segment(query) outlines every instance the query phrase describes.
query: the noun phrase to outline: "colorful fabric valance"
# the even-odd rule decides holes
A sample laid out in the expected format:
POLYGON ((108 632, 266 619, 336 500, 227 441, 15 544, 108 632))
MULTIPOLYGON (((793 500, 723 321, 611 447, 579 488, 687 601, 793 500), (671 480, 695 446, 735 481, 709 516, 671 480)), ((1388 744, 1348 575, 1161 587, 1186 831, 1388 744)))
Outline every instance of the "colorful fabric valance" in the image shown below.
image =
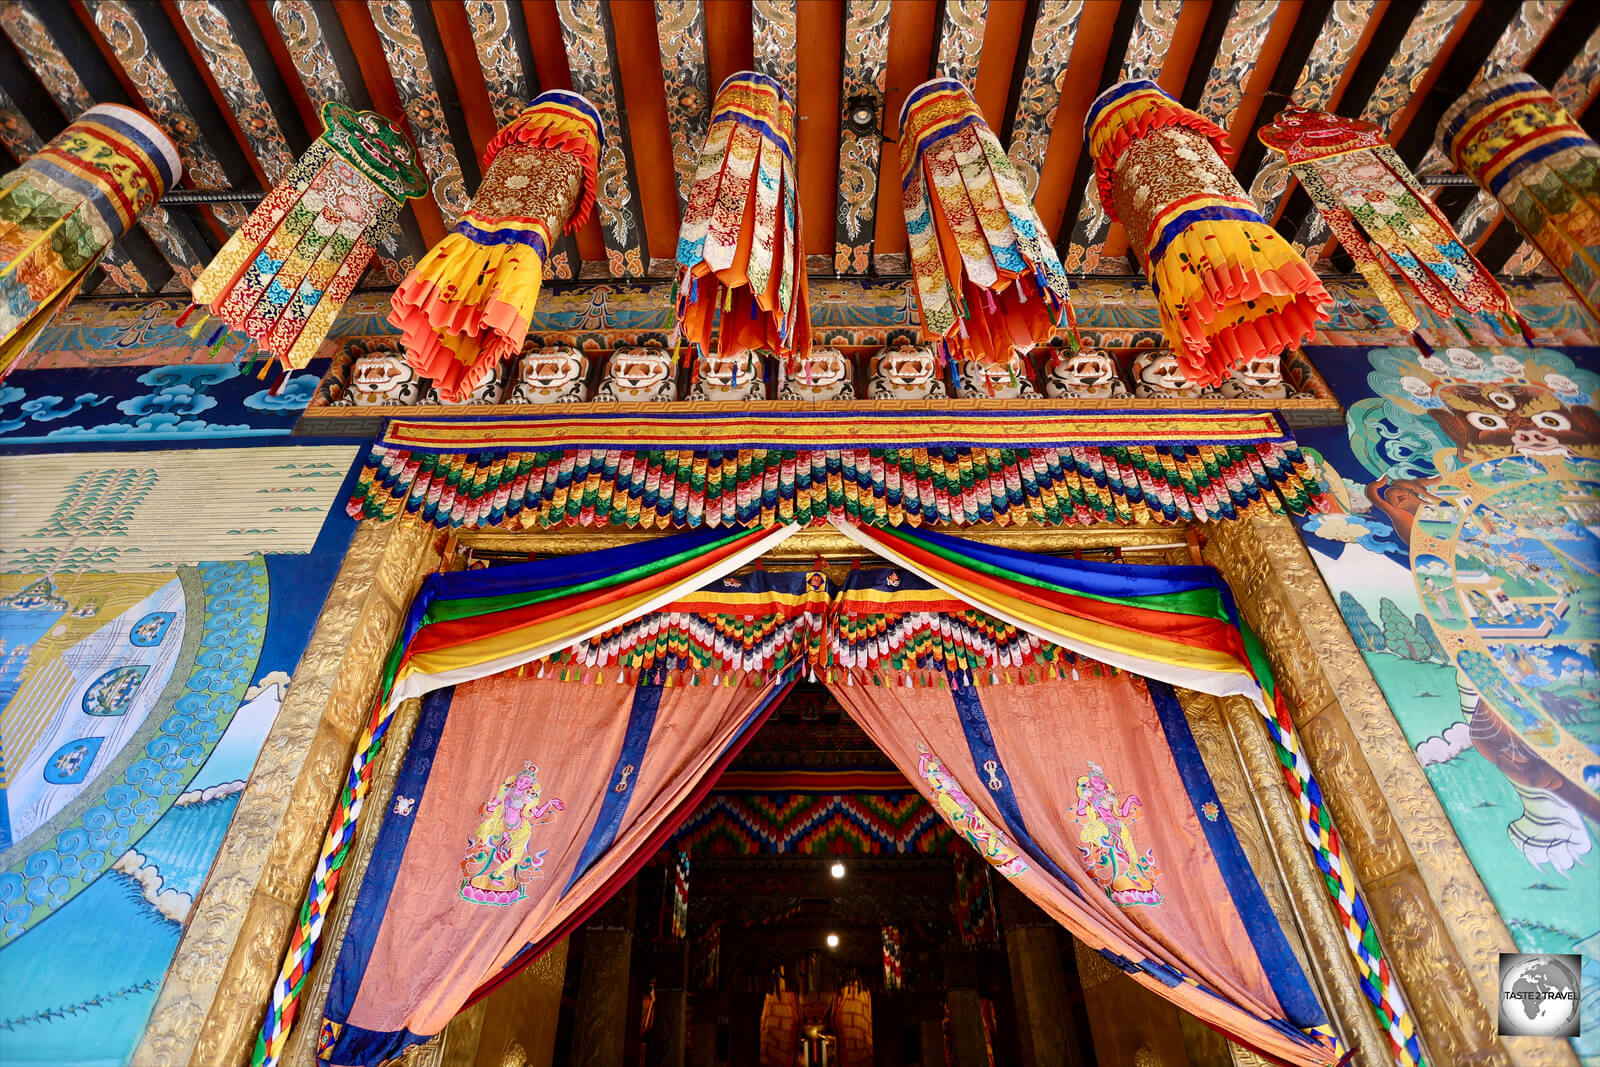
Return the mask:
MULTIPOLYGON (((289 368, 302 369, 315 354, 376 251, 377 241, 394 226, 404 202, 427 194, 428 183, 410 139, 397 123, 376 112, 359 111, 334 100, 322 106, 323 132, 232 236, 192 286, 192 299, 232 329, 240 331, 289 368)), ((192 327, 195 337, 204 329, 204 318, 192 327)))
POLYGON ((1501 203, 1513 223, 1554 268, 1593 318, 1600 318, 1600 147, 1544 87, 1523 73, 1512 73, 1477 82, 1443 115, 1436 134, 1439 150, 1501 203))
POLYGON ((752 350, 768 350, 787 360, 810 349, 811 328, 794 151, 795 114, 793 102, 778 80, 748 70, 728 77, 719 89, 680 229, 677 251, 676 316, 683 337, 707 353, 714 349, 727 358, 752 350))
POLYGON ((945 355, 1008 367, 1014 348, 1028 349, 1051 340, 1059 328, 1069 328, 1071 344, 1076 348, 1076 324, 1070 303, 1068 280, 1036 211, 1002 146, 985 122, 969 90, 956 79, 935 78, 910 91, 900 111, 902 202, 908 231, 910 260, 923 337, 943 343, 945 355))
POLYGON ((545 263, 556 237, 585 223, 597 196, 597 159, 603 140, 600 113, 585 97, 570 91, 541 92, 515 120, 500 129, 484 151, 484 177, 471 205, 449 235, 433 248, 394 293, 389 321, 401 331, 408 362, 450 403, 465 398, 508 359, 520 354, 542 286, 545 263))
POLYGON ((1437 315, 1448 318, 1462 311, 1522 341, 1517 312, 1490 272, 1470 252, 1408 168, 1386 141, 1381 127, 1373 123, 1291 105, 1257 135, 1262 144, 1283 157, 1396 325, 1405 330, 1417 330, 1418 318, 1397 291, 1382 260, 1385 256, 1419 297, 1437 315))
POLYGON ((101 256, 140 216, 180 179, 182 168, 177 148, 160 128, 142 113, 118 104, 94 105, 15 170, 0 177, 0 379, 8 371, 60 309, 73 299, 101 256))
POLYGON ((1333 301, 1312 269, 1266 221, 1218 154, 1226 142, 1227 132, 1177 102, 1151 80, 1122 81, 1101 94, 1090 107, 1084 134, 1094 165, 1102 204, 1127 230, 1129 241, 1156 294, 1163 328, 1191 383, 1204 388, 1228 378, 1230 369, 1254 358, 1277 354, 1310 340, 1318 323, 1328 320, 1333 301))
POLYGON ((1018 411, 980 406, 954 412, 898 407, 882 414, 821 412, 682 414, 628 411, 447 423, 393 421, 372 452, 348 507, 356 518, 385 519, 405 511, 439 526, 618 526, 666 529, 847 519, 869 525, 998 523, 1046 525, 1208 521, 1285 508, 1294 513, 1322 510, 1327 501, 1292 436, 1273 413, 1227 411, 1147 412, 1018 411))

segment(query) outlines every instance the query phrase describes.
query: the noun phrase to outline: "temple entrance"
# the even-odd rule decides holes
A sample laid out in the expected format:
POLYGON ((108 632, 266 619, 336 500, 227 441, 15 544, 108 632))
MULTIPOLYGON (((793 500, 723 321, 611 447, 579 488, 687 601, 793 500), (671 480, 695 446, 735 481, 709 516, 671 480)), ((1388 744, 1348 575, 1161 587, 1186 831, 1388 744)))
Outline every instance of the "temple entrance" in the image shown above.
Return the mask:
POLYGON ((1091 1065, 1218 1067, 1231 1063, 1226 1040, 1084 948, 1000 876, 936 813, 823 686, 804 682, 793 689, 673 836, 618 895, 556 951, 474 1007, 480 1027, 475 1057, 452 1060, 448 1033, 443 1061, 492 1067, 564 1064, 626 1067, 949 1067, 1091 1065))

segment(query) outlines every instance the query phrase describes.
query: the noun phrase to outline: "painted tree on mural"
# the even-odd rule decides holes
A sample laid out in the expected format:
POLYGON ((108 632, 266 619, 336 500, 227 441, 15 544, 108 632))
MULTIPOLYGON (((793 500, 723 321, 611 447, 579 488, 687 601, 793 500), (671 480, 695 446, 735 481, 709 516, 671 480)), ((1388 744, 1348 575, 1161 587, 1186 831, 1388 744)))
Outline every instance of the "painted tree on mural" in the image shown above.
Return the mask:
POLYGON ((1426 662, 1433 658, 1433 648, 1430 639, 1420 633, 1415 625, 1391 599, 1385 597, 1380 600, 1379 618, 1382 626, 1384 643, 1390 653, 1413 661, 1426 662))
POLYGON ((1371 618, 1365 607, 1348 591, 1341 591, 1339 599, 1339 610, 1347 625, 1358 648, 1364 652, 1383 651, 1386 647, 1383 631, 1371 618))
POLYGON ((1428 659, 1444 663, 1450 663, 1448 654, 1438 640, 1432 625, 1423 613, 1417 613, 1414 617, 1414 624, 1417 631, 1428 643, 1430 647, 1430 653, 1428 659))

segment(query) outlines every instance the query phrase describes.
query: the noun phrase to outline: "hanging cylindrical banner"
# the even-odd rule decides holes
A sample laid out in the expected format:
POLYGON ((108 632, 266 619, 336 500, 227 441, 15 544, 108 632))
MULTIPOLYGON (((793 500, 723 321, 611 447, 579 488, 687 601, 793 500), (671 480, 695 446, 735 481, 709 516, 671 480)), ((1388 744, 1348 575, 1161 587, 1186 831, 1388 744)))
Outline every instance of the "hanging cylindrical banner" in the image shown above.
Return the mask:
POLYGON ((811 347, 806 273, 794 155, 795 112, 792 98, 774 78, 748 71, 731 75, 720 87, 679 233, 676 313, 683 338, 705 350, 731 356, 759 348, 772 351, 785 361, 811 347))
POLYGON ((1310 340, 1333 302, 1310 265, 1265 221, 1218 153, 1228 136, 1220 127, 1184 107, 1153 82, 1135 79, 1113 86, 1096 98, 1087 115, 1086 140, 1095 169, 1102 206, 1127 229, 1129 242, 1155 292, 1163 328, 1190 382, 1202 387, 1222 382, 1234 366, 1254 358, 1276 354, 1310 340))
POLYGON ((1445 113, 1437 130, 1438 147, 1458 168, 1499 201, 1507 216, 1557 272, 1593 318, 1600 317, 1600 145, 1585 132, 1552 94, 1526 74, 1512 73, 1476 83, 1445 113))
POLYGON ((970 91, 958 80, 938 77, 911 90, 900 112, 902 201, 908 231, 910 263, 924 337, 944 344, 955 358, 1007 366, 1015 349, 1028 350, 1053 339, 1060 328, 1077 330, 1069 301, 1067 278, 1034 208, 1001 145, 984 120, 970 91))
POLYGON ((0 377, 4 376, 61 308, 73 299, 104 252, 181 177, 182 167, 177 147, 148 116, 122 105, 104 104, 90 108, 18 168, 0 177, 0 377))
POLYGON ((585 97, 565 90, 542 92, 518 117, 499 131, 485 150, 483 180, 470 206, 450 234, 432 249, 394 293, 389 321, 401 329, 407 360, 421 375, 430 378, 445 401, 462 399, 522 349, 543 282, 544 266, 556 237, 585 223, 596 199, 598 154, 603 140, 600 113, 585 97))
POLYGON ((314 355, 373 257, 378 240, 392 228, 405 201, 426 195, 428 183, 411 141, 397 123, 380 114, 329 101, 322 108, 323 132, 227 242, 192 286, 193 301, 291 368, 303 368, 314 355))
POLYGON ((1438 316, 1449 318, 1460 312, 1482 317, 1491 326, 1516 328, 1516 312, 1504 290, 1469 250, 1387 141, 1379 125, 1319 111, 1289 106, 1257 134, 1262 144, 1282 156, 1397 326, 1414 331, 1420 323, 1391 280, 1384 261, 1391 263, 1421 300, 1438 316))

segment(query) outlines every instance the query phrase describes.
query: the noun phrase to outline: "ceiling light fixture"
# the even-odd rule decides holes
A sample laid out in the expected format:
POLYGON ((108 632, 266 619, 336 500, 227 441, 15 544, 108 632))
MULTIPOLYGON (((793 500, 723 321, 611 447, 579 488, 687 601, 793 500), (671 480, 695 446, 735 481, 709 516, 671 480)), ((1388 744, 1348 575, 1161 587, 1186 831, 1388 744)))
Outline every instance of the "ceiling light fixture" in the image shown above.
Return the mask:
POLYGON ((838 879, 842 879, 846 873, 845 865, 841 862, 834 862, 830 868, 830 872, 833 878, 838 879))
POLYGON ((826 943, 829 948, 837 948, 840 940, 839 936, 835 933, 829 933, 826 937, 826 943))

